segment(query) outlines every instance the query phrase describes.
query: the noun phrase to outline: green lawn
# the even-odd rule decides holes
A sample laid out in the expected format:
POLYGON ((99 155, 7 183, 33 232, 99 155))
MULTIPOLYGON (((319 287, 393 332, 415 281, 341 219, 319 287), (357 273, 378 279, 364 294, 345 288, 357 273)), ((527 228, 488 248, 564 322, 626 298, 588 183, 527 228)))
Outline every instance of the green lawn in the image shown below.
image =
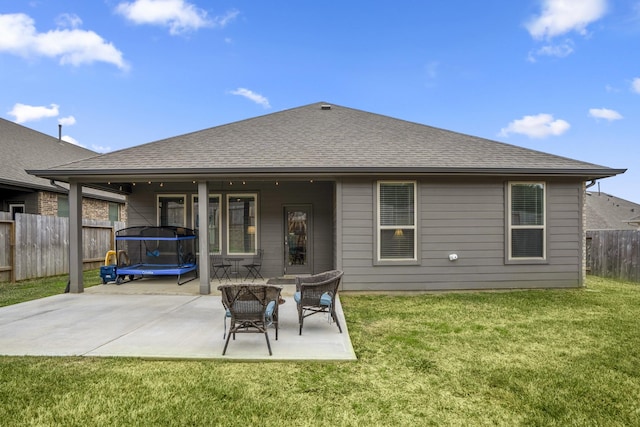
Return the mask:
POLYGON ((119 425, 275 425, 300 426, 439 425, 615 426, 640 425, 640 286, 589 277, 587 289, 577 290, 431 294, 418 296, 367 296, 345 295, 341 297, 358 362, 295 362, 153 361, 118 358, 48 357, 0 357, 0 425, 23 425, 108 426, 119 425))
MULTIPOLYGON (((0 307, 63 293, 66 287, 68 280, 68 274, 61 276, 54 276, 31 280, 27 280, 14 283, 6 282, 0 282, 0 307)), ((90 287, 101 283, 100 274, 100 269, 84 271, 83 278, 84 287, 90 287)))

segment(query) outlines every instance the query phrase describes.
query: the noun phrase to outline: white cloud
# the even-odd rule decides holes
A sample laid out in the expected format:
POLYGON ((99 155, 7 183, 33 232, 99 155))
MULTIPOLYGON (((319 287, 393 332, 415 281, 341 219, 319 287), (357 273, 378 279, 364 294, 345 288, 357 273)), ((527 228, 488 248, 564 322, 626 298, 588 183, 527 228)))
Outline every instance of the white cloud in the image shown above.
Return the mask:
POLYGON ((615 87, 611 85, 607 84, 606 86, 605 84, 605 91, 608 93, 617 93, 621 91, 615 87))
POLYGON ((76 122, 76 120, 74 116, 67 116, 69 117, 60 118, 58 121, 59 124, 65 126, 70 126, 75 124, 76 122))
POLYGON ((92 143, 91 150, 92 150, 99 153, 104 153, 111 152, 113 148, 109 147, 101 146, 93 144, 92 143))
POLYGON ((536 39, 548 39, 573 31, 575 31, 582 35, 588 34, 586 28, 589 24, 598 20, 605 14, 607 7, 607 0, 543 0, 543 9, 540 15, 535 17, 525 25, 531 36, 536 39))
POLYGON ((214 18, 214 25, 218 27, 222 28, 226 26, 230 23, 238 16, 239 13, 240 12, 234 9, 227 12, 225 15, 214 18))
POLYGON ((555 120, 551 114, 526 115, 521 119, 517 119, 513 121, 505 128, 501 129, 499 136, 506 137, 512 134, 520 134, 525 135, 531 138, 545 138, 551 135, 556 136, 563 134, 570 128, 570 123, 560 119, 555 120))
POLYGON ((80 17, 74 14, 62 13, 64 14, 59 15, 56 20, 56 24, 60 27, 65 28, 77 28, 82 25, 82 21, 80 17))
POLYGON ((121 2, 117 6, 115 11, 136 24, 146 24, 166 26, 169 27, 170 34, 176 35, 206 27, 224 27, 229 23, 237 16, 239 12, 235 10, 229 11, 225 15, 209 19, 207 12, 184 0, 136 0, 132 2, 121 2))
POLYGON ((61 137, 61 140, 83 148, 88 148, 78 142, 77 140, 72 137, 68 135, 65 135, 61 137))
MULTIPOLYGON (((75 28, 71 29, 57 29, 42 33, 37 32, 33 19, 25 14, 0 14, 0 52, 6 52, 25 57, 40 56, 59 58, 60 64, 70 64, 76 66, 93 63, 99 61, 114 64, 119 68, 127 70, 128 66, 123 59, 122 53, 93 31, 86 31, 75 28)), ((63 25, 79 25, 80 19, 71 15, 62 20, 63 25)))
POLYGON ((640 94, 640 77, 633 79, 631 87, 633 92, 640 94))
POLYGON ((589 110, 589 116, 598 119, 604 119, 610 121, 619 120, 623 118, 621 114, 614 110, 603 108, 599 109, 593 108, 589 110))
POLYGON ((82 144, 74 138, 68 135, 65 135, 60 138, 64 141, 83 148, 89 149, 98 153, 106 153, 112 151, 111 147, 106 147, 98 145, 92 144, 90 148, 82 144))
POLYGON ((231 94, 236 95, 242 96, 258 104, 263 106, 265 108, 270 108, 269 102, 267 98, 248 89, 244 88, 239 88, 233 91, 230 91, 231 94))
POLYGON ((33 121, 48 117, 54 117, 59 115, 59 106, 51 103, 49 107, 43 106, 34 106, 16 103, 13 108, 8 114, 14 116, 16 123, 24 123, 29 121, 33 121))
POLYGON ((572 40, 568 39, 562 43, 558 44, 552 44, 544 46, 529 55, 529 61, 535 62, 535 56, 546 56, 561 57, 565 57, 573 53, 574 49, 574 44, 572 40))

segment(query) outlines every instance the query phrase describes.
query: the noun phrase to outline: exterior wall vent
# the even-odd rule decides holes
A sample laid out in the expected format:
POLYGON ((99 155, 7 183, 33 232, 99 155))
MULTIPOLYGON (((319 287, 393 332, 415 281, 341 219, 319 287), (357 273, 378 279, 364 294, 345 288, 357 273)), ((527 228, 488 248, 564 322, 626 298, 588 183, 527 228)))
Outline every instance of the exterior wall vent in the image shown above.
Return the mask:
POLYGON ((322 104, 321 106, 321 110, 331 110, 332 106, 328 104, 322 104))

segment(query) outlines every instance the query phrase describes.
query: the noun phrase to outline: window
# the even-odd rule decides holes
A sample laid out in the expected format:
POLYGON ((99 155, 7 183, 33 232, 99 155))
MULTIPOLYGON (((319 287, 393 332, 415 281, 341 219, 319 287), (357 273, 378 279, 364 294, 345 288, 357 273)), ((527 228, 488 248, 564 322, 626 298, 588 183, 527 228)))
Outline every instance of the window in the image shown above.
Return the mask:
POLYGON ((158 201, 158 226, 167 226, 186 227, 186 222, 185 195, 158 195, 157 199, 158 201))
POLYGON ((60 217, 69 217, 70 209, 69 204, 69 200, 68 195, 66 195, 58 194, 57 199, 57 216, 60 217))
POLYGON ((12 215, 12 219, 15 220, 16 214, 20 214, 25 213, 25 204, 23 203, 10 203, 9 206, 9 211, 12 215))
MULTIPOLYGON (((218 254, 221 252, 220 245, 220 236, 221 230, 220 223, 221 195, 209 195, 208 210, 208 217, 207 222, 209 230, 209 252, 218 254)), ((193 227, 197 230, 199 226, 198 196, 193 196, 193 227)))
POLYGON ((227 196, 227 253, 238 255, 243 254, 247 255, 256 253, 258 232, 257 227, 257 217, 256 194, 231 194, 227 196))
POLYGON ((377 186, 377 201, 378 251, 377 258, 381 261, 416 261, 416 230, 417 214, 415 205, 416 195, 416 185, 415 181, 404 182, 380 181, 377 186))
POLYGON ((119 203, 109 202, 109 221, 114 222, 119 221, 119 203))
POLYGON ((509 259, 545 259, 546 255, 545 230, 546 215, 545 200, 545 184, 538 182, 511 182, 509 186, 509 259))

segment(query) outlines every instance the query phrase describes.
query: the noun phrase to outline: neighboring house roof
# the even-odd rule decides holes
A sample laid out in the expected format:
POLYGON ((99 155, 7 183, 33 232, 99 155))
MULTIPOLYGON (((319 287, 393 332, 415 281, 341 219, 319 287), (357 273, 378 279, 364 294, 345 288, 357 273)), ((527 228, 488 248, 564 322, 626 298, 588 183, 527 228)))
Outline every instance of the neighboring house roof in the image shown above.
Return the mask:
POLYGON ((614 169, 531 150, 520 147, 363 111, 321 102, 182 135, 43 170, 29 171, 42 176, 66 178, 71 176, 83 178, 119 175, 123 177, 159 175, 165 178, 193 175, 250 174, 323 174, 370 173, 512 174, 572 175, 592 179, 623 173, 624 169, 614 169))
POLYGON ((597 230, 614 229, 618 230, 629 229, 637 230, 640 226, 640 204, 626 200, 601 192, 587 192, 586 199, 586 230, 597 230))
MULTIPOLYGON (((0 148, 2 152, 0 163, 0 187, 22 190, 40 190, 56 192, 66 192, 67 186, 52 183, 50 179, 39 178, 26 172, 27 169, 43 169, 67 163, 71 161, 95 157, 98 153, 64 141, 0 118, 0 148)), ((87 194, 95 197, 124 202, 122 196, 91 189, 87 194)))

